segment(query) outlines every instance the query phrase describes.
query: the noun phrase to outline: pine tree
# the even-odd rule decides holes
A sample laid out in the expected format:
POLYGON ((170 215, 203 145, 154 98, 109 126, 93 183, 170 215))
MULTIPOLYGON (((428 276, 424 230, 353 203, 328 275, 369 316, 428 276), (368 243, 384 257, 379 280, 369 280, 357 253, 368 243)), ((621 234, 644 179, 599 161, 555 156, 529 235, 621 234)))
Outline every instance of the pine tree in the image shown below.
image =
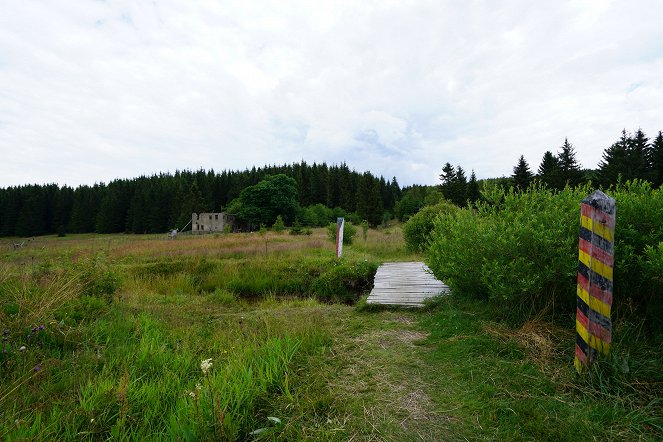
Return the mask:
POLYGON ((651 170, 649 162, 650 152, 649 140, 642 131, 641 129, 638 129, 632 138, 630 138, 627 151, 627 165, 628 171, 627 173, 628 179, 650 179, 650 170, 651 170))
POLYGON ((558 155, 559 166, 561 182, 565 185, 576 186, 584 182, 584 174, 581 169, 580 166, 575 157, 575 152, 573 146, 569 143, 567 137, 564 143, 561 147, 561 151, 558 155))
POLYGON ((663 183, 663 132, 659 131, 657 136, 654 140, 651 146, 650 150, 650 154, 651 176, 652 182, 656 187, 660 187, 663 183))
POLYGON ((559 162, 558 158, 553 155, 551 151, 546 151, 543 157, 537 172, 537 176, 541 182, 551 189, 561 190, 563 186, 561 182, 559 162))
POLYGON ((532 180, 533 176, 532 172, 530 171, 529 166, 525 159, 523 155, 521 155, 516 166, 514 167, 513 171, 512 180, 514 185, 518 190, 523 191, 527 189, 532 180))
POLYGON ((604 187, 608 187, 617 183, 621 175, 623 180, 628 173, 627 162, 628 164, 628 150, 630 142, 630 138, 624 128, 620 140, 604 150, 601 161, 599 164, 599 182, 604 187))
POLYGON ((452 200, 456 205, 461 206, 466 205, 467 185, 467 179, 464 171, 460 165, 456 169, 455 177, 452 188, 452 200))
POLYGON ((440 189, 444 197, 449 201, 453 201, 454 188, 454 184, 456 180, 456 171, 454 167, 448 162, 443 166, 442 172, 439 176, 441 181, 440 189))
POLYGON ((479 187, 474 170, 473 169, 467 186, 467 190, 466 199, 474 205, 480 198, 480 191, 479 187))
POLYGON ((448 162, 443 166, 442 172, 440 175, 440 179, 442 182, 442 186, 452 183, 455 180, 456 176, 456 172, 453 166, 448 162))

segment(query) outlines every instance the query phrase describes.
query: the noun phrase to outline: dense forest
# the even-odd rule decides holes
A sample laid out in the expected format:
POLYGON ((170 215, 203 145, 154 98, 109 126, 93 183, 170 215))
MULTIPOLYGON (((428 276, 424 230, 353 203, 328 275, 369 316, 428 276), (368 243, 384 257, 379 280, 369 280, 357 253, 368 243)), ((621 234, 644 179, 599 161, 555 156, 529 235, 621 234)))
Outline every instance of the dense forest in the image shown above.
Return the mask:
POLYGON ((303 208, 321 205, 330 208, 340 208, 335 213, 353 213, 359 219, 365 219, 374 225, 381 222, 386 212, 392 211, 400 195, 401 189, 395 178, 390 181, 367 172, 361 173, 352 170, 345 164, 329 166, 325 163, 312 165, 302 162, 289 165, 269 166, 241 171, 225 171, 218 173, 213 170, 178 171, 173 174, 162 174, 131 179, 118 179, 106 184, 84 185, 74 188, 54 184, 42 185, 27 185, 0 189, 0 236, 32 236, 65 232, 82 233, 88 232, 107 233, 125 232, 142 233, 164 232, 174 228, 183 228, 191 218, 191 212, 221 212, 239 196, 241 191, 258 183, 268 175, 284 174, 294 179, 297 187, 299 205, 303 208))

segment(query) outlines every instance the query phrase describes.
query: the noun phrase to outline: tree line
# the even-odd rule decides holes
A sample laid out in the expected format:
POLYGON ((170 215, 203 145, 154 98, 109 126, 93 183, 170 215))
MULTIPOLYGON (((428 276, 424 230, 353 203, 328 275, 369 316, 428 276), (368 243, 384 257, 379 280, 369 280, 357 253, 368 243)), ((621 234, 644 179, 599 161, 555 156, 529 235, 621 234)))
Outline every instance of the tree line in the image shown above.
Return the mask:
MULTIPOLYGON (((590 181, 606 189, 618 183, 636 179, 648 181, 655 187, 660 187, 663 183, 663 134, 660 130, 656 137, 651 141, 640 128, 632 134, 624 129, 619 140, 605 149, 597 169, 583 169, 577 160, 574 146, 566 138, 555 155, 550 150, 544 153, 536 173, 532 170, 522 154, 513 169, 513 174, 509 177, 485 180, 492 181, 504 186, 524 190, 535 180, 551 189, 561 190, 567 185, 573 187, 590 181)), ((453 167, 449 162, 442 167, 440 190, 446 199, 460 206, 465 206, 468 202, 475 202, 480 196, 479 187, 473 171, 468 181, 462 166, 453 167)))
POLYGON ((242 171, 225 171, 218 173, 213 170, 179 171, 129 179, 116 179, 107 184, 82 185, 75 188, 53 184, 15 186, 0 189, 0 236, 33 236, 65 232, 82 233, 92 232, 101 233, 156 233, 184 227, 190 219, 193 212, 221 212, 240 196, 242 190, 256 185, 267 176, 283 174, 295 180, 298 205, 303 208, 320 205, 330 208, 338 208, 374 225, 381 223, 385 214, 388 218, 401 194, 401 189, 395 177, 390 181, 367 172, 361 173, 351 169, 346 165, 308 164, 303 161, 289 165, 256 167, 242 171))

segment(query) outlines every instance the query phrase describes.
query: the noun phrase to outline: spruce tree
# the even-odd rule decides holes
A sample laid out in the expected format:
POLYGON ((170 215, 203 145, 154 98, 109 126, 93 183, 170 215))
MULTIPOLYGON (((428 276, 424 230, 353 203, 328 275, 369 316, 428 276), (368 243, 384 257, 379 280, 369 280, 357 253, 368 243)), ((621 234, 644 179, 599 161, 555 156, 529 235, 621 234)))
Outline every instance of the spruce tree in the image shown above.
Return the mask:
POLYGON ((513 171, 512 180, 514 185, 518 190, 523 191, 527 189, 532 180, 533 176, 532 172, 530 171, 529 166, 525 159, 523 155, 521 155, 516 166, 514 167, 513 171))
POLYGON ((567 138, 565 138, 565 142, 561 147, 561 151, 558 155, 559 166, 561 182, 565 185, 576 186, 584 182, 584 174, 581 169, 580 166, 575 157, 575 152, 571 143, 569 143, 567 138))
POLYGON ((463 206, 466 204, 467 186, 467 179, 464 171, 460 165, 456 169, 455 178, 452 187, 452 201, 459 206, 463 206))
POLYGON ((628 162, 628 150, 630 142, 630 138, 624 128, 620 140, 604 150, 598 171, 599 183, 604 187, 608 187, 617 183, 619 178, 625 179, 628 174, 627 164, 628 162))
POLYGON ((663 184, 663 132, 659 131, 657 136, 654 140, 651 146, 650 151, 651 179, 654 186, 659 187, 663 184))
POLYGON ((649 140, 642 131, 641 129, 638 129, 632 138, 630 138, 627 151, 627 165, 628 171, 627 173, 628 179, 650 179, 650 174, 649 153, 649 140))
POLYGON ((559 162, 558 158, 549 151, 545 151, 543 158, 537 172, 538 179, 545 185, 551 189, 560 190, 564 187, 561 182, 559 162))
POLYGON ((454 191, 453 187, 456 180, 456 171, 454 167, 448 162, 443 166, 442 172, 439 176, 441 181, 440 189, 446 199, 453 202, 453 195, 454 191))
POLYGON ((467 190, 466 199, 470 201, 474 205, 480 198, 480 192, 479 187, 474 170, 473 169, 470 178, 467 185, 467 190))

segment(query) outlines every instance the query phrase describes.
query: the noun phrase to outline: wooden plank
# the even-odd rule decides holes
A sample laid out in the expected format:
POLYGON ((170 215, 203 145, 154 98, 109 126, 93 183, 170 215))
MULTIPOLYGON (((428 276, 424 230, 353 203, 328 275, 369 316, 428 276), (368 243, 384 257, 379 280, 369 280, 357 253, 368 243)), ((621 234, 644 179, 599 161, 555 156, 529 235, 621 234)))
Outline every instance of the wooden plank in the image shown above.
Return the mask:
POLYGON ((413 307, 421 307, 425 300, 435 296, 449 293, 449 287, 442 282, 436 279, 428 267, 423 262, 395 262, 391 263, 385 263, 376 271, 374 286, 366 302, 370 304, 399 305, 413 307))

